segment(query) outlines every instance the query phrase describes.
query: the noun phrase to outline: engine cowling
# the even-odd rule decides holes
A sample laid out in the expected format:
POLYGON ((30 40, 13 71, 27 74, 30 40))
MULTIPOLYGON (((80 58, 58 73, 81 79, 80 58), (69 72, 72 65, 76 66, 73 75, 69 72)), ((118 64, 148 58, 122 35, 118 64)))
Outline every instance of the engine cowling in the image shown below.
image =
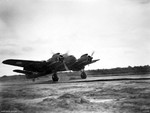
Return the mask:
POLYGON ((87 61, 90 62, 92 62, 93 57, 92 57, 88 55, 87 61))
POLYGON ((57 53, 53 55, 52 58, 48 59, 47 62, 63 62, 64 58, 63 55, 59 54, 61 53, 57 53))
POLYGON ((78 61, 83 62, 87 62, 88 63, 92 62, 93 57, 87 54, 85 54, 81 56, 78 60, 78 61))

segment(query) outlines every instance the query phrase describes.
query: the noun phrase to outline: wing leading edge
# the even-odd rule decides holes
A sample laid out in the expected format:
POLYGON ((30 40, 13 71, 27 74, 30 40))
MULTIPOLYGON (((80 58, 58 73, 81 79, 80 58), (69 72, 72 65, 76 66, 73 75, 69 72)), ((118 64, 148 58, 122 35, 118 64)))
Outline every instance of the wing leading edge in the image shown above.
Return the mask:
POLYGON ((2 63, 4 64, 11 65, 15 66, 24 67, 30 64, 38 64, 42 63, 42 61, 38 61, 24 60, 10 59, 6 60, 5 59, 2 63))

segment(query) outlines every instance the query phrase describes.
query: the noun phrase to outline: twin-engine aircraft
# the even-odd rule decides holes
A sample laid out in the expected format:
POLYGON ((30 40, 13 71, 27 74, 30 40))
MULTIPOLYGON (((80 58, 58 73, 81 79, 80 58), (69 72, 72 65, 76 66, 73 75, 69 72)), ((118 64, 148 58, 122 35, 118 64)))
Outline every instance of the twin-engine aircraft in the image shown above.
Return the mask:
POLYGON ((93 60, 93 59, 92 55, 93 57, 94 51, 91 56, 87 54, 83 54, 79 59, 76 59, 73 55, 63 54, 58 53, 54 54, 53 55, 51 58, 46 61, 37 61, 25 60, 11 59, 5 60, 1 63, 16 66, 23 67, 23 70, 19 70, 17 69, 12 71, 19 73, 21 73, 25 74, 27 79, 33 79, 31 80, 35 81, 35 77, 36 78, 47 75, 48 74, 53 74, 52 76, 52 80, 55 82, 59 80, 58 75, 57 77, 57 72, 62 71, 70 71, 68 70, 77 71, 81 71, 81 77, 82 79, 86 79, 87 76, 84 70, 85 66, 95 62, 99 60, 100 59, 93 60))

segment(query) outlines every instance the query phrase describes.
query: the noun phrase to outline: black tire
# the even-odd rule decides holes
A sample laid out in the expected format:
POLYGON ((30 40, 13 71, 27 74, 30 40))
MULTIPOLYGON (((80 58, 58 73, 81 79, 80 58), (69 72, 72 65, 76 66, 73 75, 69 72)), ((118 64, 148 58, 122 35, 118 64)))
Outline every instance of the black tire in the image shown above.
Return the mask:
POLYGON ((58 74, 53 74, 52 77, 53 82, 57 82, 59 79, 57 75, 58 74))
POLYGON ((84 72, 81 73, 81 78, 84 79, 88 78, 87 77, 86 73, 84 72))

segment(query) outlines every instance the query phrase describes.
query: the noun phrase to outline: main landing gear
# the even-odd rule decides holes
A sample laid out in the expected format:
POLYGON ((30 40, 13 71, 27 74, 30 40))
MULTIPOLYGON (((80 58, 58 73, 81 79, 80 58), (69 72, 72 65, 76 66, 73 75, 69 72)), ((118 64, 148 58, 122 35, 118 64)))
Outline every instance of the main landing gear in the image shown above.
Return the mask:
POLYGON ((87 77, 86 73, 83 71, 81 71, 81 77, 82 79, 86 79, 87 77))
POLYGON ((59 79, 56 73, 55 72, 52 76, 52 78, 53 82, 57 82, 59 79))
MULTIPOLYGON (((57 73, 54 73, 52 76, 52 78, 53 82, 57 82, 59 79, 57 75, 57 73)), ((86 73, 85 73, 83 69, 81 72, 81 75, 80 75, 82 79, 86 79, 87 77, 86 73)))

